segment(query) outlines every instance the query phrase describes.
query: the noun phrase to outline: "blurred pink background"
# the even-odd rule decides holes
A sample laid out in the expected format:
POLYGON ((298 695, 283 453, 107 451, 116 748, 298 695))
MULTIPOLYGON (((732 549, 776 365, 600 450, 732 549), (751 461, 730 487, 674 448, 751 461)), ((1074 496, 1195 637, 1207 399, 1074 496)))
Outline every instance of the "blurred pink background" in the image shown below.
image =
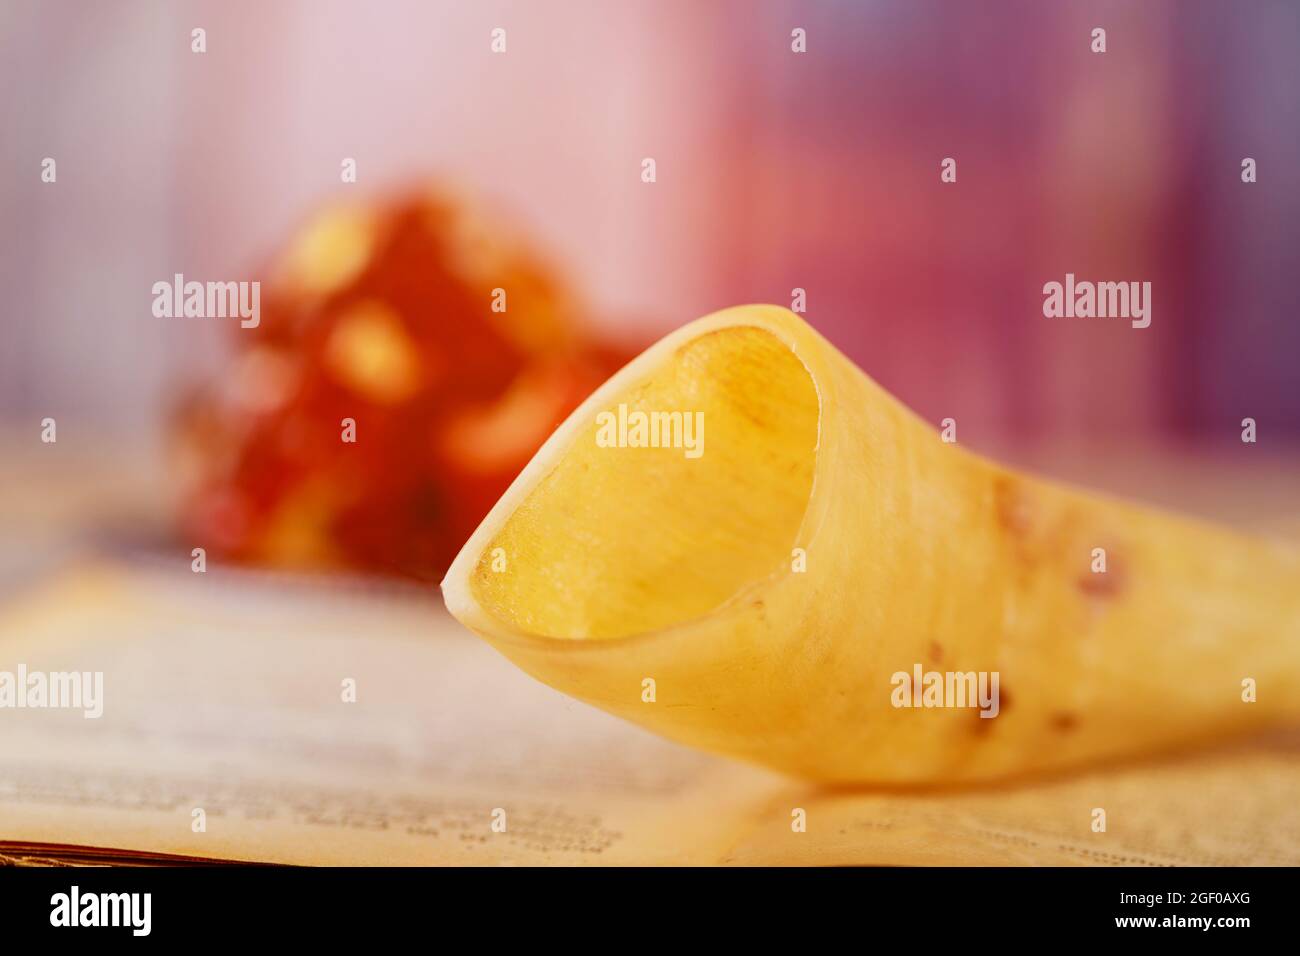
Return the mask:
POLYGON ((0 421, 27 423, 49 414, 82 427, 155 439, 173 388, 211 365, 229 331, 220 321, 162 321, 151 316, 151 284, 180 271, 195 279, 247 279, 319 203, 381 193, 434 175, 482 195, 529 233, 583 294, 601 324, 641 342, 706 312, 743 301, 790 302, 792 288, 806 288, 810 322, 927 419, 958 418, 963 443, 1055 436, 1237 439, 1243 416, 1258 419, 1261 443, 1300 439, 1296 265, 1300 248, 1300 6, 1292 3, 774 2, 46 3, 10 0, 0 7, 0 309, 0 421), (1152 281, 1153 325, 1141 331, 1120 320, 1045 320, 1041 287, 1070 271, 1083 279, 1152 281), (43 157, 57 158, 58 186, 39 181, 43 157), (342 158, 357 158, 359 184, 340 183, 342 158), (1092 27, 1108 30, 1108 53, 1089 52, 1092 27), (190 29, 206 28, 208 53, 190 53, 190 29), (490 53, 491 28, 507 29, 508 53, 490 53), (940 184, 939 162, 957 159, 958 183, 940 184), (1260 182, 1241 183, 1240 161, 1256 158, 1260 182), (792 28, 807 29, 808 53, 790 52, 792 28), (656 158, 658 182, 640 182, 640 161, 656 158))

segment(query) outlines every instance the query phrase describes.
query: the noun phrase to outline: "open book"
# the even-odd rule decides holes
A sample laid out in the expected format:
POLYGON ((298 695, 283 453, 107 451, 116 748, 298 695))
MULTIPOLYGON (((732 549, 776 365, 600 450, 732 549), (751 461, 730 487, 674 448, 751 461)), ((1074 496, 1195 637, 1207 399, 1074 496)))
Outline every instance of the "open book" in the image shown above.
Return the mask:
POLYGON ((1300 864, 1300 740, 1255 740, 1222 750, 1032 783, 956 791, 836 791, 822 789, 666 742, 534 682, 449 620, 436 594, 342 581, 311 583, 240 572, 174 570, 99 561, 67 568, 0 607, 0 673, 102 675, 102 715, 75 708, 0 708, 0 862, 147 863, 218 859, 291 864, 1300 864), (1094 832, 1095 808, 1105 809, 1106 832, 1094 832))

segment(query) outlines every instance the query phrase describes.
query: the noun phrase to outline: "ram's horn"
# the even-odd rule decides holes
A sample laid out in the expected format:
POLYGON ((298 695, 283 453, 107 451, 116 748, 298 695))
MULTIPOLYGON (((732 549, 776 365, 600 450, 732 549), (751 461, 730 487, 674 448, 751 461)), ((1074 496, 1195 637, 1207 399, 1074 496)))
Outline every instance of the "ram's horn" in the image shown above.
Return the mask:
POLYGON ((795 315, 778 307, 732 308, 692 323, 657 343, 608 381, 555 432, 466 544, 442 583, 447 605, 456 617, 540 681, 676 740, 819 781, 930 783, 994 778, 1155 751, 1292 719, 1300 709, 1300 552, 1283 545, 1040 480, 969 454, 901 405, 795 315))

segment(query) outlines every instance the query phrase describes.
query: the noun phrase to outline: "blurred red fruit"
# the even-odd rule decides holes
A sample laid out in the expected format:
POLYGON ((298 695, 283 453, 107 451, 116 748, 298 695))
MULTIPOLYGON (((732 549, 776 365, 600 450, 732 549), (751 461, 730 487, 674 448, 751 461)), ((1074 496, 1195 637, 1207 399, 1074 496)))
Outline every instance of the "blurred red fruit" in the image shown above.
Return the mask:
POLYGON ((175 431, 184 487, 181 522, 188 538, 217 557, 288 567, 351 567, 437 580, 468 535, 547 436, 584 397, 629 358, 631 353, 597 343, 584 331, 574 299, 556 278, 496 223, 431 192, 377 206, 326 211, 294 238, 263 289, 261 325, 232 331, 235 356, 225 373, 183 402, 175 431), (343 419, 355 419, 355 444, 342 441, 343 419))

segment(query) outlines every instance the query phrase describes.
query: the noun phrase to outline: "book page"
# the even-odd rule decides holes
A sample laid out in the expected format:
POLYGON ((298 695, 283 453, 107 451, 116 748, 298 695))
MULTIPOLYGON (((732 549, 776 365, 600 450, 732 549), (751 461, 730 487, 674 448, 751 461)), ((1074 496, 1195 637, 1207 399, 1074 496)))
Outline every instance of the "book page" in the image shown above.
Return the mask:
POLYGON ((792 789, 770 808, 764 820, 724 861, 735 864, 884 865, 947 865, 1300 866, 1300 739, 1282 737, 1212 752, 1091 771, 1044 782, 1001 785, 962 791, 862 793, 792 789), (806 832, 792 831, 792 811, 799 807, 806 815, 806 832), (1098 819, 1104 820, 1105 830, 1093 829, 1098 819))
POLYGON ((100 564, 67 571, 0 610, 0 671, 103 672, 102 716, 69 709, 0 709, 0 856, 136 862, 128 853, 295 864, 972 864, 1068 865, 1300 864, 1300 742, 1287 737, 1048 780, 962 790, 843 791, 820 788, 675 745, 553 691, 529 678, 450 621, 435 593, 332 580, 311 585, 267 575, 215 571, 205 574, 100 564), (344 700, 346 681, 355 682, 355 702, 344 700), (1093 829, 1098 809, 1105 812, 1105 831, 1093 829))
POLYGON ((72 844, 211 858, 298 864, 467 864, 710 863, 739 837, 779 780, 772 775, 687 750, 563 696, 525 676, 449 619, 437 596, 317 587, 285 589, 256 575, 147 572, 100 566, 66 574, 0 614, 0 670, 104 672, 103 713, 98 719, 70 710, 6 709, 0 718, 0 847, 72 844), (355 681, 356 702, 344 702, 343 681, 355 681), (206 830, 194 832, 194 810, 204 810, 206 830))

